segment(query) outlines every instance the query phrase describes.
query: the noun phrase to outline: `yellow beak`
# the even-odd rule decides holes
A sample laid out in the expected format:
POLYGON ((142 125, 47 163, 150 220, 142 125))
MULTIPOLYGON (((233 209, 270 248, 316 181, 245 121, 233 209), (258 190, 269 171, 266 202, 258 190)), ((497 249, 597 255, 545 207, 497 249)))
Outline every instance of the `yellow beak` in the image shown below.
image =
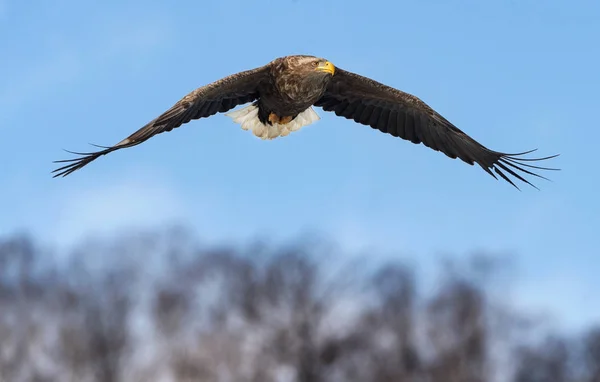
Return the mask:
POLYGON ((335 72, 335 67, 331 62, 327 61, 318 66, 316 69, 316 70, 328 73, 330 73, 332 76, 335 72))

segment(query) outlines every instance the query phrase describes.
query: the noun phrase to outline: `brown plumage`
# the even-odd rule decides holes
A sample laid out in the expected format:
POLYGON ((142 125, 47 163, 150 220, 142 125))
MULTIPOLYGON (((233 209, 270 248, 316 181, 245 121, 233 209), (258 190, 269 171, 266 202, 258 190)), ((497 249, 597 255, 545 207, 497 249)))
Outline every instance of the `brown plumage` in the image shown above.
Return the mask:
POLYGON ((471 165, 477 164, 496 179, 496 174, 514 186, 518 188, 508 175, 535 187, 518 172, 546 179, 532 171, 533 169, 556 170, 532 165, 525 162, 549 159, 559 155, 542 158, 522 158, 521 156, 536 150, 513 154, 502 153, 488 149, 463 132, 417 97, 351 72, 335 67, 325 59, 304 55, 296 55, 278 58, 264 66, 234 74, 192 91, 162 114, 116 145, 91 153, 75 153, 83 157, 56 162, 71 162, 55 171, 55 176, 65 176, 83 167, 100 156, 116 150, 137 145, 158 134, 172 130, 195 119, 205 118, 220 112, 227 112, 237 106, 252 102, 250 106, 228 114, 245 129, 264 139, 271 139, 288 134, 317 120, 318 116, 312 110, 313 105, 346 118, 416 144, 421 143, 452 158, 458 158, 471 165))

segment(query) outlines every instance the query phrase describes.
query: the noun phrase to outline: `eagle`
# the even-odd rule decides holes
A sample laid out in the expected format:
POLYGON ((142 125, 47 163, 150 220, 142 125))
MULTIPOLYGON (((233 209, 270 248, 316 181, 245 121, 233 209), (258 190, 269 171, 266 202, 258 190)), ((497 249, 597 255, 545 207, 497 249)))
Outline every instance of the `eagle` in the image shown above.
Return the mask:
POLYGON ((96 146, 102 150, 86 153, 66 151, 79 157, 54 162, 67 164, 53 171, 54 177, 65 176, 85 166, 99 157, 114 151, 137 145, 160 133, 168 132, 193 120, 209 117, 218 113, 224 113, 243 128, 262 140, 270 140, 288 135, 319 120, 315 107, 380 131, 416 144, 422 144, 453 159, 457 158, 470 165, 477 164, 490 175, 497 179, 497 175, 519 189, 509 176, 536 188, 525 176, 530 175, 545 179, 534 170, 559 170, 554 168, 536 166, 531 163, 552 158, 560 154, 539 158, 526 158, 522 156, 538 149, 512 154, 490 150, 458 128, 416 96, 335 66, 328 59, 307 55, 291 55, 277 58, 263 66, 233 74, 191 91, 167 110, 132 134, 113 146, 96 146), (250 104, 237 110, 232 109, 244 104, 250 104))

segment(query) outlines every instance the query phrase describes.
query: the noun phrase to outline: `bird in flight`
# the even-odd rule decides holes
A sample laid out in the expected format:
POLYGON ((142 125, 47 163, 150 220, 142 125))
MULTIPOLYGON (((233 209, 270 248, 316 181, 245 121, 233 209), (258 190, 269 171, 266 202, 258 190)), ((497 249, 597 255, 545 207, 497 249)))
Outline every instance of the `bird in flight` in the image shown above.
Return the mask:
POLYGON ((529 175, 546 179, 533 171, 558 169, 536 166, 530 163, 556 157, 557 155, 540 158, 527 158, 521 157, 536 150, 511 154, 490 150, 462 131, 417 97, 373 80, 335 66, 326 59, 308 55, 292 55, 277 58, 263 66, 233 74, 194 90, 185 96, 163 113, 120 142, 110 147, 97 146, 102 150, 88 153, 67 152, 80 156, 73 159, 55 161, 55 163, 69 163, 53 171, 54 177, 65 176, 85 166, 102 155, 121 149, 137 145, 158 134, 172 130, 194 120, 211 116, 217 113, 225 113, 245 130, 265 141, 288 135, 321 119, 312 107, 319 107, 326 111, 380 131, 416 144, 421 143, 454 159, 458 158, 471 165, 477 164, 490 175, 497 179, 496 175, 518 188, 509 176, 535 187, 525 176, 529 175), (236 106, 251 103, 237 110, 233 110, 236 106))

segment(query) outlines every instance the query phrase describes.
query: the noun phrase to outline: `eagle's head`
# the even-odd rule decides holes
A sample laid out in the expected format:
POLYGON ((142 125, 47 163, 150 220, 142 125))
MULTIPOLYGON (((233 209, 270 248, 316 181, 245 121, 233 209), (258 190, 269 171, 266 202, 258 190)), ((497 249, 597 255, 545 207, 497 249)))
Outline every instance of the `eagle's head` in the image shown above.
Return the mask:
POLYGON ((319 76, 332 76, 335 72, 335 66, 329 61, 323 58, 306 55, 298 55, 294 56, 288 56, 285 61, 285 64, 289 70, 299 73, 300 72, 306 74, 313 74, 319 76))

